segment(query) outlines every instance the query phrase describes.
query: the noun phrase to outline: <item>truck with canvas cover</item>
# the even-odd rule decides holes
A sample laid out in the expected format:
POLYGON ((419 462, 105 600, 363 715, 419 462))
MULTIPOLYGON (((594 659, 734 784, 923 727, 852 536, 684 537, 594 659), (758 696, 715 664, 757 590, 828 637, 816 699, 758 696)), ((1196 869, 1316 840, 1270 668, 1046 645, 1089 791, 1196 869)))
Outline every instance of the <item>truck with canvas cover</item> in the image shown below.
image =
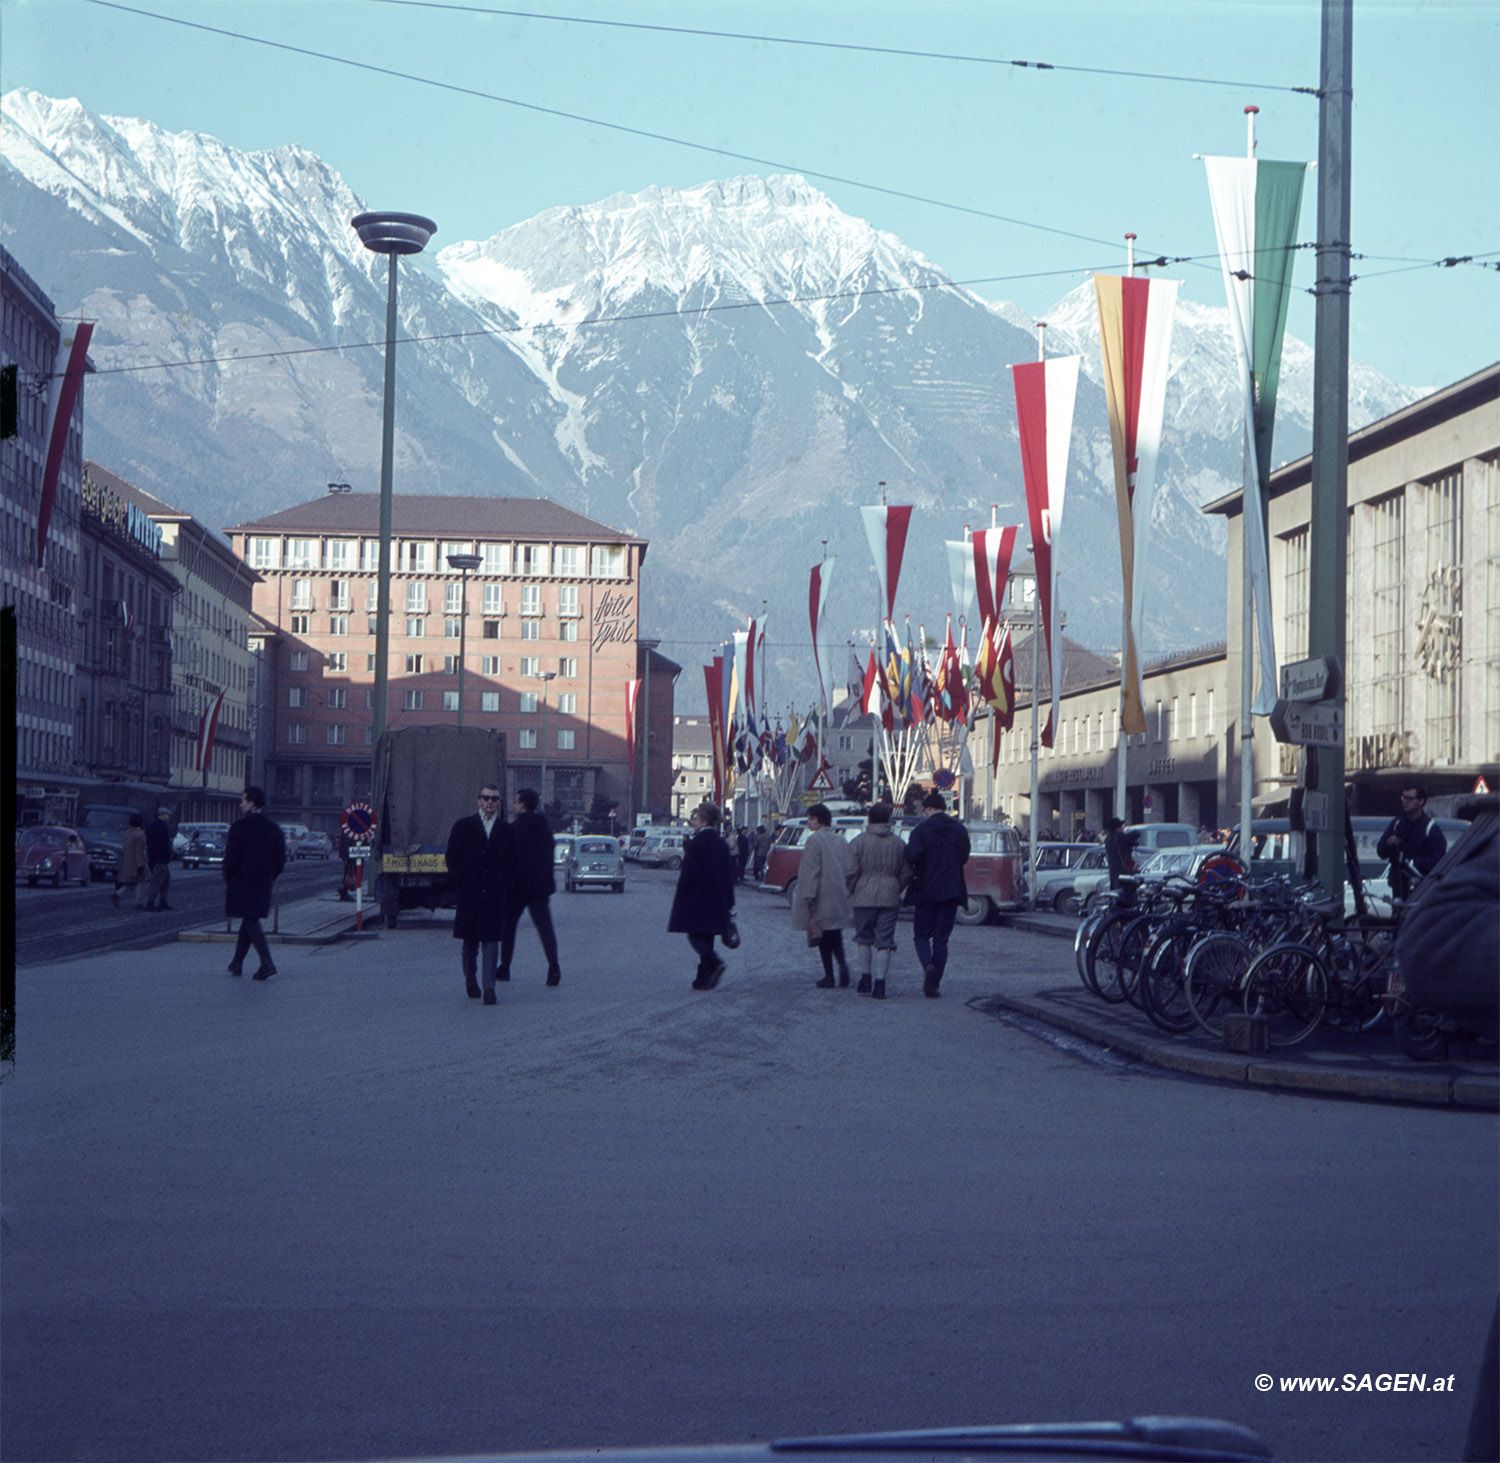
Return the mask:
POLYGON ((376 751, 374 805, 378 820, 374 845, 364 878, 374 889, 387 927, 396 928, 401 910, 421 907, 432 910, 454 907, 454 892, 446 869, 445 852, 453 823, 474 810, 477 791, 487 783, 506 789, 506 745, 503 733, 482 728, 443 726, 415 726, 386 731, 376 751))

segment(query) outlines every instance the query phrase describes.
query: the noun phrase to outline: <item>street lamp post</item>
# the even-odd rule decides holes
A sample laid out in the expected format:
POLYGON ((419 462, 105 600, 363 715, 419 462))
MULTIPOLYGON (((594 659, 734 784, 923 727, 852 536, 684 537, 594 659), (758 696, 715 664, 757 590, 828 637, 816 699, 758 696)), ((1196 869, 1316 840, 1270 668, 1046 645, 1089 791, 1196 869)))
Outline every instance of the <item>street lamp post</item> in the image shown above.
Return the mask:
POLYGON ((544 809, 547 801, 546 788, 547 766, 547 683, 556 677, 556 672, 540 671, 534 677, 542 682, 541 697, 541 764, 539 796, 544 809))
POLYGON ((395 336, 397 321, 397 256, 421 252, 438 226, 431 220, 415 214, 366 212, 350 220, 364 246, 373 252, 386 254, 389 258, 382 442, 375 676, 372 741, 377 757, 387 720, 388 674, 395 389, 395 336))
POLYGON ((458 675, 458 711, 457 726, 463 728, 466 660, 467 580, 468 573, 478 568, 482 561, 480 555, 473 553, 460 553, 446 555, 448 565, 461 571, 460 648, 458 675))
POLYGON ((643 674, 643 710, 641 794, 641 808, 650 816, 649 795, 649 767, 651 732, 650 713, 651 657, 653 652, 662 642, 658 639, 640 639, 637 643, 645 652, 645 662, 643 674))

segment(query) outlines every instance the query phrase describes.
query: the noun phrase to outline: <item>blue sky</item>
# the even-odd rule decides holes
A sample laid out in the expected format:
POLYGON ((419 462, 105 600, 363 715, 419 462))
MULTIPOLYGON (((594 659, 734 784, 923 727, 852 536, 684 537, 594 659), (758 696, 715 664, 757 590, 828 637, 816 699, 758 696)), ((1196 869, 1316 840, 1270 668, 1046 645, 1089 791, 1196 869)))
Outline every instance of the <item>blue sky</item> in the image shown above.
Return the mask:
MULTIPOLYGON (((980 294, 1039 313, 1094 269, 1121 266, 1125 231, 1137 232, 1143 252, 1203 259, 1174 269, 1190 299, 1223 304, 1200 153, 1244 153, 1246 104, 1257 104, 1261 157, 1316 159, 1318 103, 1287 89, 1319 82, 1319 0, 930 0, 889 4, 876 0, 518 0, 511 14, 477 0, 413 4, 376 0, 131 0, 138 14, 82 0, 0 0, 0 85, 77 97, 93 111, 149 118, 172 131, 204 131, 246 151, 297 142, 325 158, 371 206, 427 213, 440 224, 434 246, 488 236, 545 208, 748 172, 802 171, 845 210, 893 233, 980 294), (767 160, 763 166, 194 29, 185 20, 767 160), (584 18, 986 58, 942 59, 582 24, 584 18), (1208 84, 1104 73, 1141 72, 1228 82, 1208 84), (1052 71, 992 62, 1048 61, 1052 71), (899 199, 856 182, 934 200, 899 199)), ((1471 265, 1435 269, 1430 261, 1466 254, 1500 260, 1500 5, 1493 0, 1358 0, 1354 18, 1353 248, 1352 355, 1406 385, 1444 385, 1500 357, 1500 272, 1471 265)), ((1311 254, 1298 266, 1290 330, 1312 340, 1311 254)), ((1315 238, 1315 181, 1304 204, 1301 238, 1315 238)))

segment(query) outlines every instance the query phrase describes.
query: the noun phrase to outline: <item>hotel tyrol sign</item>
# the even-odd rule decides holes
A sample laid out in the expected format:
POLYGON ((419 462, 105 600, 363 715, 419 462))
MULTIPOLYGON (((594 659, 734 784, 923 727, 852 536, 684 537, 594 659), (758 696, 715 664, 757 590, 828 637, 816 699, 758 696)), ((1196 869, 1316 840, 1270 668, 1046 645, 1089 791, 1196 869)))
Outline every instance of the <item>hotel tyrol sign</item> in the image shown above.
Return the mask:
POLYGON ((1334 657, 1315 657, 1285 664, 1280 669, 1280 699, 1289 702, 1318 702, 1337 695, 1342 685, 1342 676, 1339 661, 1334 657))
POLYGON ((1332 703, 1292 701, 1279 698, 1270 715, 1270 725, 1275 739, 1280 742, 1306 746, 1341 746, 1344 740, 1344 709, 1332 703))

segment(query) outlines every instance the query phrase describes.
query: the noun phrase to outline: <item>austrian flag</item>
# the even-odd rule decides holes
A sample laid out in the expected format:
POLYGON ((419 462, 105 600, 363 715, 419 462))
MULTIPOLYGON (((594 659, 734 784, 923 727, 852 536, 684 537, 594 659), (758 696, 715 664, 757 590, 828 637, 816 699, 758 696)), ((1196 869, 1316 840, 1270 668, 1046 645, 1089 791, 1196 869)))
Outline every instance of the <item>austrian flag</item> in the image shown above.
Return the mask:
POLYGON ((226 693, 222 690, 204 711, 200 719, 196 749, 195 770, 203 772, 210 766, 212 753, 216 735, 218 721, 226 693))

